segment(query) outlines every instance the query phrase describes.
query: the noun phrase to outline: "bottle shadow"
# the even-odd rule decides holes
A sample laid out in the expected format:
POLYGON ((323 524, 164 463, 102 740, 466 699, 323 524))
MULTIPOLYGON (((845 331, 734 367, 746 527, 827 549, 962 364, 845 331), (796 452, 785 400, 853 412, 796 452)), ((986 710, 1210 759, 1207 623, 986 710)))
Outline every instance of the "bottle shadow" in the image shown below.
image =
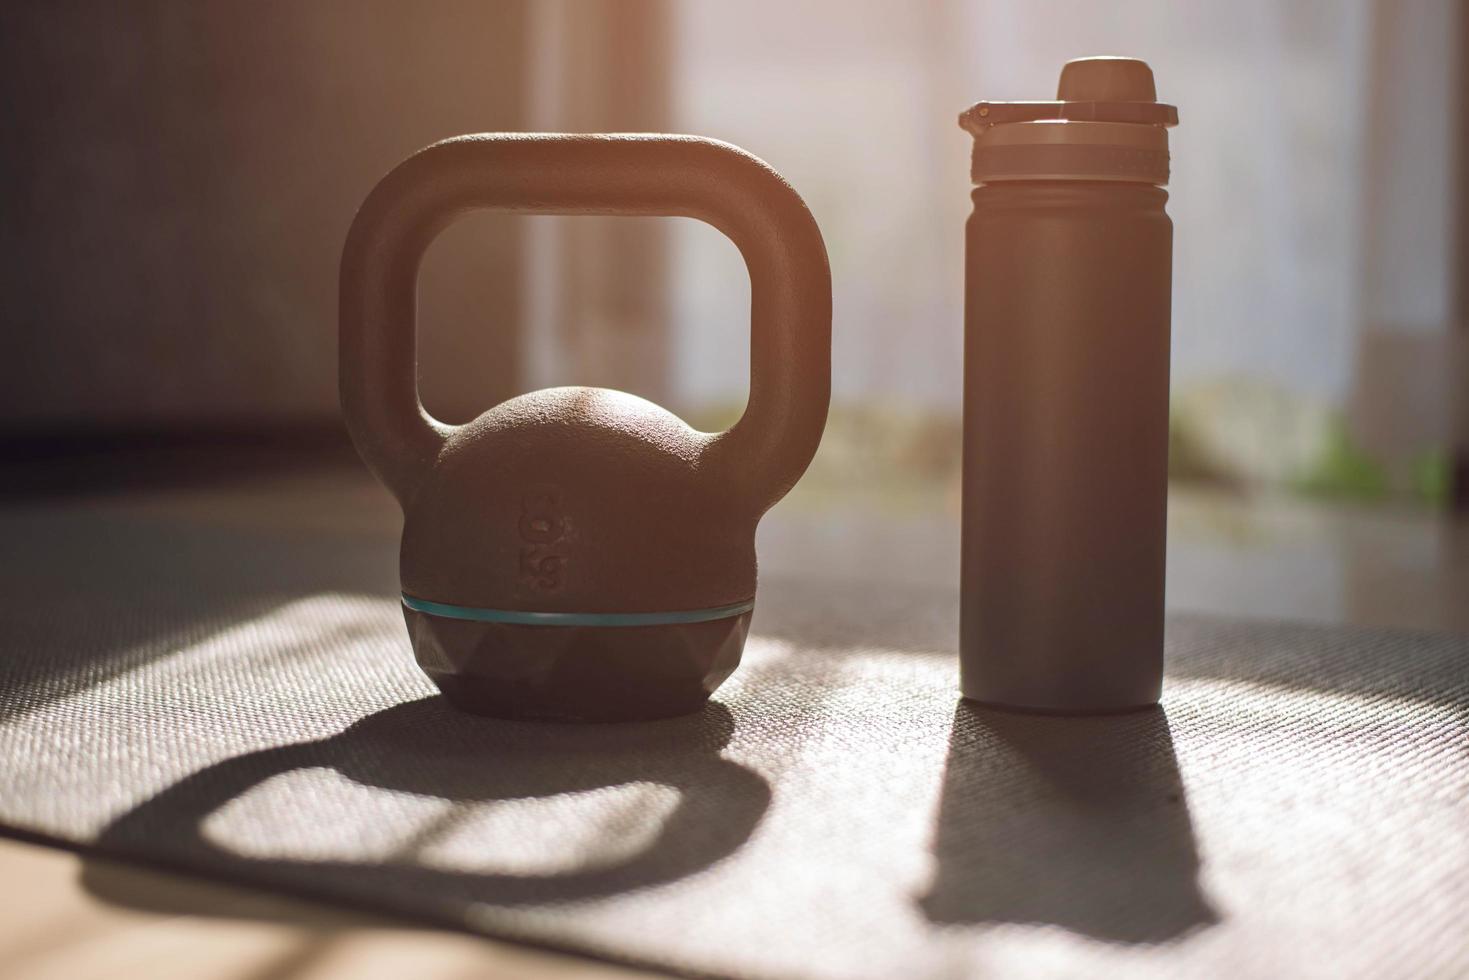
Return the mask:
MULTIPOLYGON (((667 883, 704 869, 738 850, 755 830, 772 797, 765 778, 719 754, 734 732, 734 719, 726 707, 712 702, 696 715, 640 724, 570 725, 504 721, 465 714, 436 696, 387 708, 326 739, 269 748, 232 757, 186 777, 109 823, 94 850, 105 857, 141 858, 157 865, 157 840, 170 839, 170 867, 237 883, 258 883, 276 888, 293 881, 300 894, 342 901, 358 894, 380 911, 384 902, 411 919, 434 919, 433 911, 470 903, 515 906, 588 900, 667 883), (547 798, 629 786, 665 786, 678 796, 670 811, 640 812, 637 803, 593 800, 577 814, 592 818, 566 830, 592 858, 554 871, 468 870, 424 859, 425 849, 496 804, 511 808, 547 798), (267 792, 230 837, 267 841, 290 857, 256 856, 205 828, 210 816, 276 777, 317 769, 331 770, 358 786, 385 793, 372 815, 402 826, 374 827, 369 834, 355 818, 337 829, 321 826, 343 812, 306 791, 267 792), (440 801, 431 820, 411 819, 393 805, 405 797, 440 801), (612 838, 630 835, 641 843, 630 854, 612 838), (310 851, 327 839, 331 857, 316 860, 310 851)), ((85 865, 81 882, 92 894, 113 903, 156 911, 207 911, 172 908, 103 861, 85 865)), ((515 854, 516 840, 480 840, 494 854, 515 854)), ((537 834, 523 849, 544 848, 545 835, 537 834)))
POLYGON ((1198 885, 1199 858, 1166 714, 1159 708, 1119 715, 1067 718, 1000 712, 960 701, 954 715, 933 846, 936 867, 932 885, 919 904, 929 919, 938 924, 1018 923, 1054 925, 1098 939, 1129 944, 1172 940, 1219 920, 1198 885))

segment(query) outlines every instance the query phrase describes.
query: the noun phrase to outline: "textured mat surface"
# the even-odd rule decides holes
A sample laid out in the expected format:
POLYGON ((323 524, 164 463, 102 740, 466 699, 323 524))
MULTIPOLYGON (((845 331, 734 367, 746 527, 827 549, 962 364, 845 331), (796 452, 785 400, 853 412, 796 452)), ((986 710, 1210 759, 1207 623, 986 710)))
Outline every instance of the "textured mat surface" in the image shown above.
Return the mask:
POLYGON ((633 726, 563 727, 478 720, 446 709, 413 665, 393 590, 393 541, 376 537, 289 533, 40 511, 4 517, 0 643, 0 824, 112 854, 668 969, 757 977, 1074 975, 1465 976, 1469 965, 1469 638, 1182 618, 1171 621, 1165 710, 1112 718, 1063 720, 984 713, 955 704, 955 596, 764 581, 745 665, 699 717, 633 726))

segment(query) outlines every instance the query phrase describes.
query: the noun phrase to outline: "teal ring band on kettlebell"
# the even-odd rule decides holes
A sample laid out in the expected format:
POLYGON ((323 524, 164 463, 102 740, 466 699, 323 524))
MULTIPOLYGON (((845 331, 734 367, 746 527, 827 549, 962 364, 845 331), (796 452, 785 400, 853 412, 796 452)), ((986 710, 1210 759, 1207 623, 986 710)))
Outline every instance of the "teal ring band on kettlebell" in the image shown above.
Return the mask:
POLYGON ((701 623, 742 615, 753 611, 754 600, 712 608, 663 612, 615 613, 583 613, 535 612, 469 607, 424 600, 402 594, 402 603, 407 609, 434 616, 467 621, 536 626, 599 627, 642 627, 701 623))

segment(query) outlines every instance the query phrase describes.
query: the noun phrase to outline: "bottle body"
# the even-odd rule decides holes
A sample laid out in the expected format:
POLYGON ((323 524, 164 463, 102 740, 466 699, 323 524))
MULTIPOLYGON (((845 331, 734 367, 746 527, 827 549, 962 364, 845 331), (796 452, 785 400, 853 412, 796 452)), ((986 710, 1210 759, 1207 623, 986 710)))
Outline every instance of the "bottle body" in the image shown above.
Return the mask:
POLYGON ((966 243, 964 445, 961 595, 961 686, 965 697, 997 706, 1055 712, 1123 711, 1157 703, 1162 680, 1172 232, 1161 187, 1125 181, 1019 180, 984 183, 974 189, 966 243))

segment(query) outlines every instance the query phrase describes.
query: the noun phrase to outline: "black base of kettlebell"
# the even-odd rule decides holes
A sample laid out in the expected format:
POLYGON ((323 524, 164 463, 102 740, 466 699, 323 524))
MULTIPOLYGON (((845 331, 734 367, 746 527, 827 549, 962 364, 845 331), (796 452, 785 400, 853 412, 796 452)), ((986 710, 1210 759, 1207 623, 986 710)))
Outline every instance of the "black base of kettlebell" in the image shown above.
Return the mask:
POLYGON ((740 662, 752 612, 702 622, 635 626, 531 625, 453 619, 403 607, 417 662, 453 705, 464 710, 500 718, 592 722, 652 720, 697 712, 740 662))

